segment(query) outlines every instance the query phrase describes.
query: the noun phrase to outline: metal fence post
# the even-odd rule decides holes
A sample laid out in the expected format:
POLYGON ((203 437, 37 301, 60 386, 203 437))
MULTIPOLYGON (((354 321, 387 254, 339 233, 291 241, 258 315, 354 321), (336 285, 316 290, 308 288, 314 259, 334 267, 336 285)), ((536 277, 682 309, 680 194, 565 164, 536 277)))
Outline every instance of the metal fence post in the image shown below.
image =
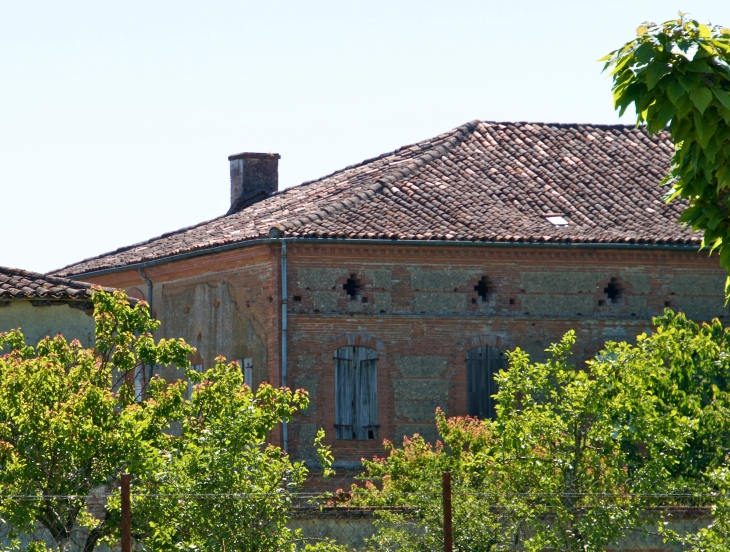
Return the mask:
POLYGON ((450 472, 443 472, 442 476, 443 498, 444 522, 444 552, 453 552, 452 516, 451 491, 451 479, 450 472))
POLYGON ((131 541, 131 516, 130 493, 130 474, 122 474, 121 479, 121 552, 132 552, 131 541))

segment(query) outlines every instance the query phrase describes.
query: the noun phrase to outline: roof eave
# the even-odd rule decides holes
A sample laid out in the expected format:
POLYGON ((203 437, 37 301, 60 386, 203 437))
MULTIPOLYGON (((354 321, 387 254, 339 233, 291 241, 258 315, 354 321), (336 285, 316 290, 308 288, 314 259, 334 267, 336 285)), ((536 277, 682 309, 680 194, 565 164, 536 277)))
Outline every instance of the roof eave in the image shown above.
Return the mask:
POLYGON ((292 243, 342 244, 377 245, 434 246, 471 247, 522 247, 564 249, 596 249, 700 251, 702 249, 696 244, 670 244, 599 242, 529 242, 507 241, 468 241, 446 240, 403 240, 381 239, 327 238, 283 237, 279 238, 261 238, 211 247, 134 263, 79 273, 62 277, 75 280, 149 267, 187 259, 256 245, 287 242, 292 243))

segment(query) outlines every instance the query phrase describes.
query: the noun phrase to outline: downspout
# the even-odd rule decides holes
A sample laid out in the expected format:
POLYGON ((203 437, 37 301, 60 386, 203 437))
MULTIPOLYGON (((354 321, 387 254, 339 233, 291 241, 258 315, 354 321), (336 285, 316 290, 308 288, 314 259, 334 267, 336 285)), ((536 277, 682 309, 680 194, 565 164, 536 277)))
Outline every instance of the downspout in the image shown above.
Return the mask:
MULTIPOLYGON (((138 272, 140 276, 147 284, 147 300, 149 307, 149 311, 150 317, 154 317, 153 304, 153 283, 151 279, 144 274, 143 267, 139 267, 138 272)), ((154 373, 155 365, 150 365, 149 369, 148 382, 152 379, 154 373)))
MULTIPOLYGON (((281 341, 281 387, 287 387, 287 341, 288 319, 288 310, 287 306, 288 302, 287 281, 287 245, 286 241, 282 240, 281 245, 281 275, 282 297, 282 318, 281 341)), ((287 454, 289 450, 288 435, 288 424, 285 420, 282 427, 283 449, 287 454)))

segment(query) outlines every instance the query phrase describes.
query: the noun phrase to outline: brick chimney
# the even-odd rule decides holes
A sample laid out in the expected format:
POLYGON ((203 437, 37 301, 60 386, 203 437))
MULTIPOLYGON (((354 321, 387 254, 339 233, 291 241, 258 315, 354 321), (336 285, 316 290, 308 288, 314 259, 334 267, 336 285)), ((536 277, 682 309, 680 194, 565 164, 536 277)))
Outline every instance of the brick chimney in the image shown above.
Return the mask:
POLYGON ((248 206, 264 199, 278 190, 278 166, 279 154, 246 152, 229 156, 231 187, 231 205, 227 214, 235 213, 248 206))

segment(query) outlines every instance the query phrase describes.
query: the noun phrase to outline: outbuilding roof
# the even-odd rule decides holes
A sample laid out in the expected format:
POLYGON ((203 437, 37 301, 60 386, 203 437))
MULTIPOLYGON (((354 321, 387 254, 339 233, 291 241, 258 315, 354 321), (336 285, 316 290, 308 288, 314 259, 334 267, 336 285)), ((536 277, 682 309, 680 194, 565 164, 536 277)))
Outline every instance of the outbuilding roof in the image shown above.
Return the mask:
POLYGON ((13 268, 0 266, 0 300, 15 299, 64 300, 86 301, 91 299, 92 293, 92 284, 71 280, 64 278, 44 275, 40 273, 13 268))
POLYGON ((644 129, 622 125, 511 123, 473 121, 451 131, 346 168, 314 181, 288 188, 242 210, 65 267, 54 274, 68 276, 149 261, 274 235, 286 237, 409 240, 436 240, 469 242, 574 243, 700 245, 701 235, 676 223, 685 204, 678 200, 667 206, 662 199, 667 190, 657 186, 670 167, 673 145, 667 132, 649 136, 644 129))

